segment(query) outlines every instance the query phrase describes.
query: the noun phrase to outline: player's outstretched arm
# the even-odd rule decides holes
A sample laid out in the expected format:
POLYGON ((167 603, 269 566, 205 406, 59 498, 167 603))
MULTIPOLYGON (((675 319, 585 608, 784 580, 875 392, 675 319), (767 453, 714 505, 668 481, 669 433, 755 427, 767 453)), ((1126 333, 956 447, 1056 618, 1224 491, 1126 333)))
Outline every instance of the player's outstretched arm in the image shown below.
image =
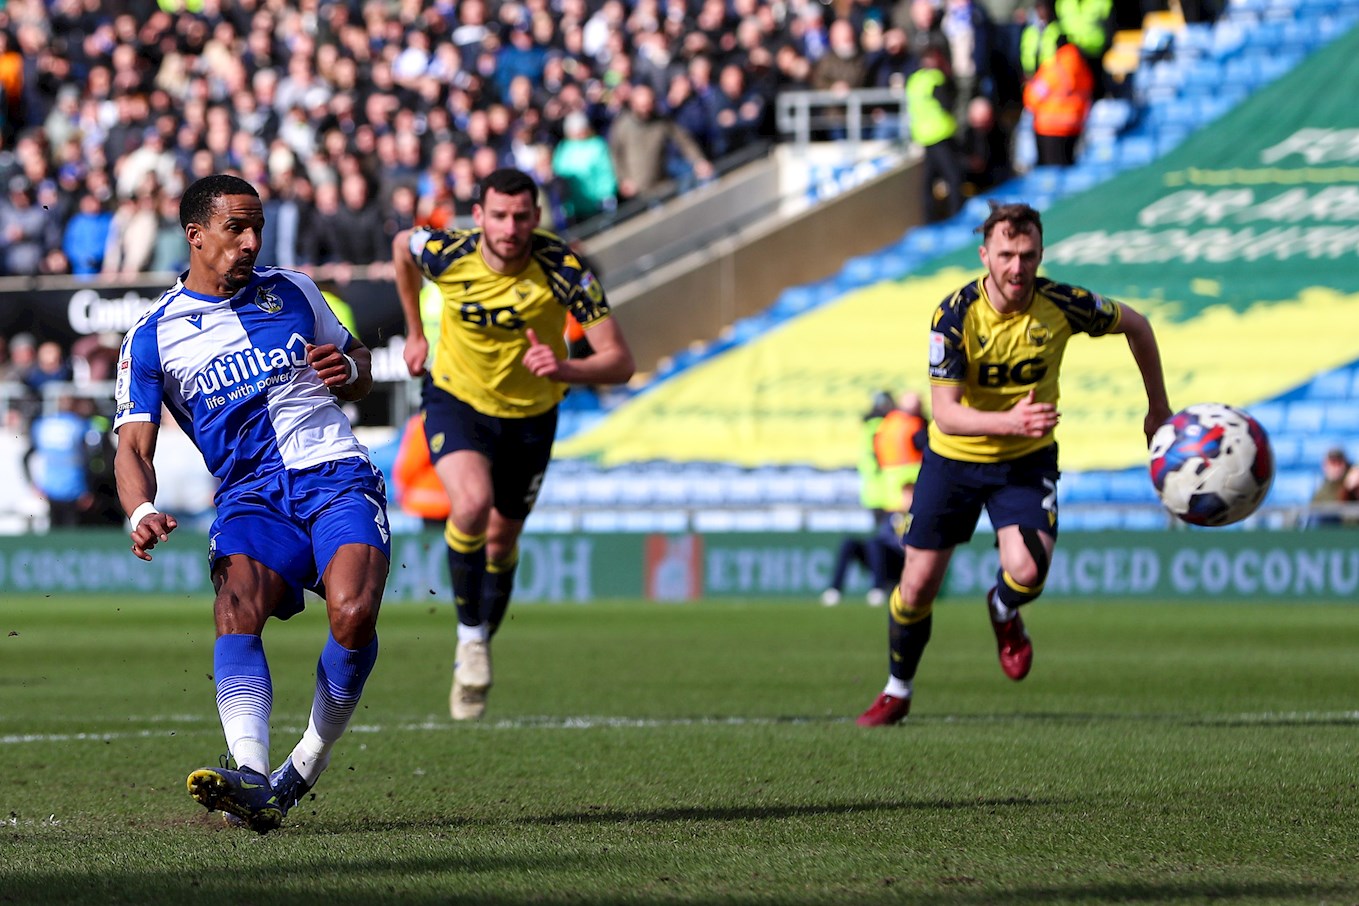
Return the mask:
POLYGON ((1120 322, 1113 332, 1126 335, 1130 350, 1141 374, 1148 401, 1148 411, 1144 421, 1144 431, 1148 444, 1157 428, 1173 414, 1169 404, 1158 344, 1150 323, 1143 315, 1121 302, 1120 322))
POLYGON ((132 523, 131 527, 132 551, 138 558, 148 561, 152 559, 149 551, 159 542, 168 540, 169 535, 177 526, 177 521, 171 514, 156 512, 153 503, 158 488, 153 462, 159 427, 152 422, 130 422, 118 428, 119 442, 115 456, 115 477, 120 502, 132 523))
POLYGON ((405 320, 405 345, 403 356, 411 376, 415 378, 424 374, 429 347, 424 331, 420 308, 420 295, 423 283, 422 273, 410 250, 411 230, 402 230, 393 238, 392 255, 395 285, 405 320))

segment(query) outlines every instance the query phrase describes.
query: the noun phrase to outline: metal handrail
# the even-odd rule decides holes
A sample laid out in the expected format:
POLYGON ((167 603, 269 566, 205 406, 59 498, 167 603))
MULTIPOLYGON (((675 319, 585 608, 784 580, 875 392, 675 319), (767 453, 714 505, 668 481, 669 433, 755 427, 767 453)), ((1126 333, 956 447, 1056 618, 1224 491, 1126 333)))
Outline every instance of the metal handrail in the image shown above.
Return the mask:
POLYGON ((899 88, 860 88, 846 92, 830 91, 787 91, 779 93, 776 99, 776 127, 781 138, 804 144, 810 142, 820 134, 833 134, 839 140, 862 141, 875 137, 868 134, 868 128, 883 125, 873 120, 872 112, 880 110, 898 119, 896 135, 904 136, 907 129, 907 108, 905 92, 899 88))

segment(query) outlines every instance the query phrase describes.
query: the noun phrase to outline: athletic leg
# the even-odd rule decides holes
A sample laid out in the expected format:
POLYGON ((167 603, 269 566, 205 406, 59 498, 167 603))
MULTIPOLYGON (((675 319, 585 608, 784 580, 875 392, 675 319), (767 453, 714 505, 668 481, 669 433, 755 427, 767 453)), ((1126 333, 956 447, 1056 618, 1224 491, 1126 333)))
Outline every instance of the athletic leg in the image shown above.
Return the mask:
POLYGON ((524 528, 525 520, 508 518, 493 509, 489 523, 486 550, 486 569, 482 593, 481 610, 482 620, 488 627, 490 636, 494 636, 503 621, 509 605, 519 559, 518 540, 524 528))
POLYGON ((459 618, 459 637, 486 639, 490 636, 482 612, 482 593, 487 567, 487 534, 493 506, 493 491, 490 460, 482 453, 469 450, 457 450, 438 459, 434 467, 450 499, 451 509, 445 530, 451 583, 459 618))
POLYGON ((330 633, 317 662, 316 685, 307 729, 282 766, 270 778, 285 811, 293 806, 314 784, 328 763, 334 744, 342 737, 355 711, 378 654, 377 619, 388 570, 388 560, 382 551, 366 544, 352 543, 339 547, 323 574, 330 633))
POLYGON ((242 554, 221 557, 214 566, 213 581, 217 592, 214 605, 217 638, 214 648, 214 675, 217 691, 217 704, 229 753, 239 767, 265 774, 269 771, 270 720, 272 705, 272 684, 261 636, 265 621, 291 591, 281 576, 257 561, 242 554))

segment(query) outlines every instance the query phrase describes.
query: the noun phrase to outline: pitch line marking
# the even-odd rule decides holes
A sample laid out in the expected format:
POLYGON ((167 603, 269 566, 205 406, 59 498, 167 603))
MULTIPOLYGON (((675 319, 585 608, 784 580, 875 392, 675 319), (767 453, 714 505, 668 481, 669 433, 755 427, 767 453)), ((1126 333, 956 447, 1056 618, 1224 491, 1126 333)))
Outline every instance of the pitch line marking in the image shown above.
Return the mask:
MULTIPOLYGON (((1359 711, 1313 712, 1294 711, 1234 714, 1153 714, 1121 715, 1043 714, 911 716, 909 724, 987 724, 1020 722, 1030 720, 1071 723, 1126 722, 1149 721, 1211 727, 1359 722, 1359 711)), ((742 717, 648 718, 592 716, 535 716, 485 721, 472 726, 482 730, 511 730, 649 729, 692 726, 796 726, 850 723, 852 716, 804 717, 742 717)), ((176 730, 144 729, 105 732, 0 734, 0 745, 43 744, 70 742, 104 742, 120 740, 220 734, 220 726, 209 717, 171 716, 138 718, 151 723, 203 724, 202 726, 176 730)), ((448 720, 429 720, 390 726, 366 724, 349 727, 351 733, 369 735, 391 732, 429 732, 448 731, 465 726, 448 720)), ((276 725, 275 734, 301 733, 300 726, 276 725)))

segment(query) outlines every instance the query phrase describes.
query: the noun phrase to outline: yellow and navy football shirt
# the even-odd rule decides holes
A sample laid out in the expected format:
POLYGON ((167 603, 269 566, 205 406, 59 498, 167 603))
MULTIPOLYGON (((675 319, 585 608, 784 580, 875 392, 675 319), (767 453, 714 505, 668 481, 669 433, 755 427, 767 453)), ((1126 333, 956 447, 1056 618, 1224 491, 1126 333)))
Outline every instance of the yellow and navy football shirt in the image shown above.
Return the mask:
MULTIPOLYGON (((1031 304, 1021 312, 1002 314, 990 305, 982 277, 954 293, 936 309, 930 338, 929 359, 931 384, 963 386, 962 405, 985 411, 1006 411, 1033 390, 1037 402, 1059 403, 1058 375, 1068 340, 1076 333, 1103 336, 1119 324, 1120 305, 1081 288, 1038 278, 1031 304)), ((987 435, 963 436, 945 434, 936 423, 930 423, 929 445, 938 454, 954 459, 976 462, 1005 461, 1023 456, 1055 442, 1051 432, 1041 437, 987 435)))
POLYGON ((546 412, 562 400, 568 385, 532 374, 521 361, 529 345, 526 334, 529 328, 563 360, 568 355, 563 333, 568 309, 582 326, 588 327, 611 315, 601 283, 560 238, 544 231, 534 232, 529 263, 517 274, 501 274, 488 267, 478 250, 482 233, 481 229, 448 231, 422 228, 412 232, 410 249, 425 275, 443 296, 440 329, 430 371, 434 384, 486 415, 502 417, 528 417, 546 412))

